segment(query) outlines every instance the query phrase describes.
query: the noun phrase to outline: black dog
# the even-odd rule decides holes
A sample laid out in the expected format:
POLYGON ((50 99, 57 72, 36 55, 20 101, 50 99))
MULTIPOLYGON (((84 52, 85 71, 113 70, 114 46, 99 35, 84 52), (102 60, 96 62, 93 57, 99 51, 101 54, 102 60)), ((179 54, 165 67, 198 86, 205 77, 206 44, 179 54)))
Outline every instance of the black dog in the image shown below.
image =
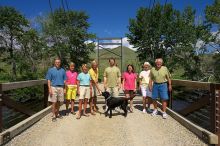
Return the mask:
POLYGON ((121 108, 122 110, 123 108, 125 118, 127 115, 127 109, 128 101, 124 98, 121 97, 117 98, 111 96, 109 92, 103 92, 102 95, 103 96, 105 97, 106 103, 108 107, 108 108, 105 113, 105 116, 107 116, 109 109, 110 111, 109 119, 110 118, 112 117, 112 110, 116 109, 115 108, 120 106, 121 108))

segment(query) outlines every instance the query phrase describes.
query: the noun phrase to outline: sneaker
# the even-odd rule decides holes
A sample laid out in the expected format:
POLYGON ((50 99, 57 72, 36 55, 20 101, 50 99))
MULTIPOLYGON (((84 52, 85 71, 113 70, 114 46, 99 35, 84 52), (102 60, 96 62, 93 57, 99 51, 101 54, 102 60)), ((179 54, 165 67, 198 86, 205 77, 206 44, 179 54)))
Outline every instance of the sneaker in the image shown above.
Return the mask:
POLYGON ((158 112, 159 111, 155 109, 152 113, 151 115, 154 116, 156 116, 158 112))
POLYGON ((143 113, 146 113, 146 109, 143 109, 143 113))
POLYGON ((152 109, 148 108, 147 111, 147 113, 152 113, 153 112, 152 109))
POLYGON ((162 115, 163 119, 167 119, 167 115, 166 112, 163 112, 162 115))

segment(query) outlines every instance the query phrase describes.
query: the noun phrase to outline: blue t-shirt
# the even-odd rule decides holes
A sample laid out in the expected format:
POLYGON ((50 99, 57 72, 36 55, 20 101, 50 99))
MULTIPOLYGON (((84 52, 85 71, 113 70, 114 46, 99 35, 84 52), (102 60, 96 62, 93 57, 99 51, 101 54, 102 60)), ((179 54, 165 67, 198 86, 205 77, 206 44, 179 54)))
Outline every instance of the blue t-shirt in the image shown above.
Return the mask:
POLYGON ((91 78, 89 74, 90 73, 86 73, 86 74, 82 72, 82 73, 79 74, 77 78, 78 81, 80 81, 80 85, 87 85, 85 86, 90 85, 90 82, 91 78))
POLYGON ((66 74, 64 69, 62 68, 57 69, 56 67, 53 67, 49 69, 46 76, 46 79, 51 81, 51 86, 64 86, 64 82, 66 79, 66 74))

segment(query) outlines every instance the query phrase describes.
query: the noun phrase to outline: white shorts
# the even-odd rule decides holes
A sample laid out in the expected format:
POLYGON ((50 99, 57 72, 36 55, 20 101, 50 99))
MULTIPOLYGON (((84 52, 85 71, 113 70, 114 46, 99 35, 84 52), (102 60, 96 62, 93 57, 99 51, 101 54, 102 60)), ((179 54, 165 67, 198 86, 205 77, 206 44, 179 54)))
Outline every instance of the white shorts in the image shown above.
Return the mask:
POLYGON ((85 99, 90 99, 90 87, 88 86, 80 86, 79 89, 80 92, 79 99, 84 99, 87 98, 85 99))
POLYGON ((141 92, 143 97, 152 97, 152 93, 149 89, 147 85, 147 87, 145 86, 141 86, 141 92))

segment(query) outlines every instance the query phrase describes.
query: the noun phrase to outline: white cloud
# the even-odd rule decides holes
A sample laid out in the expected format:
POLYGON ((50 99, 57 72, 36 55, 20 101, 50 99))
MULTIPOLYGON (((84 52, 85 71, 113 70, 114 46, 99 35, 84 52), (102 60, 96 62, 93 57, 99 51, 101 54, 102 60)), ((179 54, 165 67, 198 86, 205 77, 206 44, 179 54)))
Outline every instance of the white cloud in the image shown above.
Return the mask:
MULTIPOLYGON (((122 46, 124 46, 136 51, 136 47, 135 49, 134 46, 130 44, 127 37, 123 37, 125 38, 122 38, 122 46)), ((109 45, 101 46, 100 44, 100 49, 103 48, 108 48, 112 49, 117 47, 121 45, 109 45)), ((111 40, 109 41, 103 41, 104 44, 104 42, 107 43, 121 43, 121 40, 111 40)), ((87 43, 85 44, 91 43, 94 41, 89 40, 84 42, 87 43)), ((98 49, 97 45, 99 44, 97 42, 93 42, 95 43, 96 47, 95 49, 98 49)))

